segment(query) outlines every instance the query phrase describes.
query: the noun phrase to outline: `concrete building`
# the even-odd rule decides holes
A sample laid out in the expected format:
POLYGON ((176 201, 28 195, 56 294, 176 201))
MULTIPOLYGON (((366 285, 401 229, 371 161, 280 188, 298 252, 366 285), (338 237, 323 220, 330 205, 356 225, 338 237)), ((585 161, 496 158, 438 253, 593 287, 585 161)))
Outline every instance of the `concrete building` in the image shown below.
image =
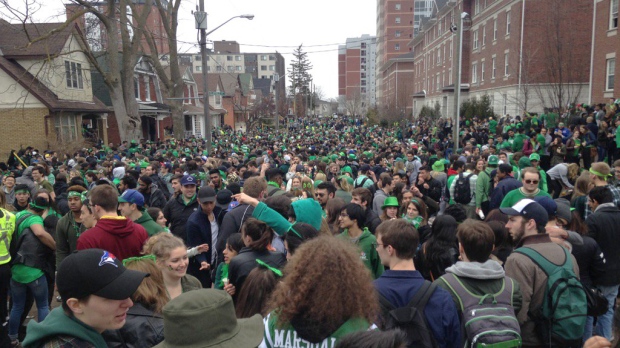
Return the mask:
POLYGON ((593 51, 592 56, 591 83, 589 104, 609 103, 610 98, 618 98, 618 93, 615 92, 615 71, 620 68, 620 63, 617 58, 620 53, 620 35, 618 35, 618 0, 596 0, 592 18, 597 22, 593 34, 594 41, 592 47, 593 51))
MULTIPOLYGON (((352 103, 359 103, 359 114, 364 115, 368 107, 373 107, 376 103, 376 83, 375 75, 376 69, 375 65, 376 59, 376 37, 365 34, 357 38, 348 38, 345 45, 339 46, 338 65, 339 102, 343 104, 347 102, 352 103)), ((340 105, 340 109, 346 113, 346 105, 340 105)))
POLYGON ((465 21, 463 40, 461 101, 475 97, 489 96, 496 115, 519 114, 524 110, 539 112, 545 107, 561 107, 574 102, 587 102, 592 23, 579 19, 592 17, 592 2, 588 0, 549 0, 543 1, 503 0, 458 0, 451 1, 440 7, 432 19, 421 25, 419 35, 409 42, 414 52, 414 80, 413 111, 415 116, 424 105, 432 106, 439 102, 443 116, 454 117, 455 108, 454 93, 456 79, 458 48, 456 36, 449 28, 459 23, 462 11, 469 14, 465 21), (574 30, 574 22, 580 22, 580 30, 574 30))

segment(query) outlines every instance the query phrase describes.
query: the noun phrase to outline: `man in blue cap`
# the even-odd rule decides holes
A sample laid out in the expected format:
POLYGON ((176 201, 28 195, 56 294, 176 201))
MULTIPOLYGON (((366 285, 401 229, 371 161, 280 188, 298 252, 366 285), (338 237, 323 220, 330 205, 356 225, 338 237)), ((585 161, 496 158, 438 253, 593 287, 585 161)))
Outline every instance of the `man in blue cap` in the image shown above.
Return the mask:
POLYGON ((199 209, 199 205, 196 196, 197 179, 190 175, 184 175, 181 179, 181 193, 169 201, 166 205, 163 210, 164 215, 169 224, 170 230, 173 234, 183 239, 187 245, 187 238, 185 225, 190 215, 199 209))

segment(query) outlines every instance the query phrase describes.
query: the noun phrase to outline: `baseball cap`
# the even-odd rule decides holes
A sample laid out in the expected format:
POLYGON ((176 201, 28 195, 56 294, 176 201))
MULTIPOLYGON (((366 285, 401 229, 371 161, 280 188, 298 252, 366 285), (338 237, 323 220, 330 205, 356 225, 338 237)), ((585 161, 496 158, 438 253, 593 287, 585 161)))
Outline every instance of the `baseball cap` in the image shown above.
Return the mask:
POLYGON ((223 209, 226 209, 232 200, 232 197, 233 193, 231 190, 227 189, 223 189, 223 190, 218 191, 216 197, 216 206, 217 206, 223 209))
POLYGON ((571 212, 570 203, 567 199, 563 198, 556 198, 555 201, 557 205, 557 217, 566 220, 569 224, 572 220, 572 216, 571 212))
POLYGON ((206 186, 201 188, 200 189, 197 196, 198 200, 201 204, 207 202, 215 202, 216 200, 216 193, 214 189, 210 187, 206 186))
POLYGON ((143 207, 145 204, 144 196, 139 192, 136 190, 132 189, 128 189, 123 192, 118 198, 118 202, 121 203, 126 203, 135 204, 139 207, 143 207))
POLYGON ((488 161, 488 165, 490 166, 494 166, 498 165, 499 161, 499 158, 497 156, 491 155, 493 156, 489 156, 488 161))
POLYGON ((101 249, 87 249, 74 252, 65 258, 58 268, 56 281, 59 294, 64 299, 74 298, 81 299, 94 295, 113 300, 121 300, 131 297, 148 273, 126 269, 120 260, 111 253, 101 249))
POLYGON ((528 220, 533 219, 535 220, 538 226, 545 226, 548 222, 548 214, 546 209, 538 203, 531 199, 522 199, 515 204, 511 207, 500 208, 500 211, 505 214, 511 216, 522 216, 528 220))
POLYGON ((532 153, 531 155, 530 153, 529 160, 532 161, 540 161, 540 155, 536 153, 532 153))
POLYGON ((366 164, 364 164, 360 167, 360 171, 365 172, 369 171, 371 169, 370 165, 366 164))
POLYGON ((558 208, 557 204, 552 198, 545 196, 536 196, 538 197, 534 197, 534 201, 541 205, 547 212, 549 218, 550 217, 554 216, 553 217, 557 216, 557 208, 558 208))
POLYGON ((181 179, 181 184, 182 186, 191 185, 197 185, 196 179, 193 176, 189 175, 184 175, 181 179))

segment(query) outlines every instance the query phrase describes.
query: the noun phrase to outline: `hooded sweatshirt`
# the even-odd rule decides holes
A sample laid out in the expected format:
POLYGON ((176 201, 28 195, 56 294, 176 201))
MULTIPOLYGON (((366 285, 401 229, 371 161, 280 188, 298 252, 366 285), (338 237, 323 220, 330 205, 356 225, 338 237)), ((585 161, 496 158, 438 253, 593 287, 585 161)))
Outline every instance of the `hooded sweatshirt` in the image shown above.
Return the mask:
MULTIPOLYGON (((459 261, 452 266, 446 268, 446 273, 451 273, 457 276, 467 290, 474 295, 479 296, 498 293, 503 290, 504 278, 506 277, 505 272, 501 265, 497 262, 492 260, 488 260, 484 263, 474 262, 467 262, 459 261)), ((516 281, 513 281, 514 287, 512 301, 515 312, 518 313, 521 308, 522 297, 519 285, 516 281)), ((461 309, 460 301, 449 285, 442 279, 445 275, 434 281, 437 285, 447 290, 451 295, 458 309, 461 309)))
POLYGON ((308 347, 312 346, 321 347, 335 347, 338 341, 344 336, 351 333, 361 331, 367 331, 371 326, 366 320, 357 318, 350 318, 334 331, 313 321, 305 320, 302 315, 292 323, 280 327, 276 326, 277 318, 276 312, 273 312, 263 319, 265 327, 263 341, 258 348, 280 348, 297 346, 304 347, 308 347))
MULTIPOLYGON (((302 199, 291 203, 296 215, 296 221, 310 224, 319 231, 321 227, 322 217, 322 210, 320 204, 313 199, 302 199)), ((251 216, 268 224, 279 236, 282 236, 292 228, 292 224, 280 214, 266 205, 265 203, 260 202, 253 211, 251 216)))
MULTIPOLYGON (((370 232, 367 228, 364 228, 361 235, 353 242, 358 248, 360 252, 360 259, 370 271, 374 280, 380 277, 384 270, 384 266, 382 264, 378 254, 373 244, 376 242, 376 238, 370 232)), ((343 240, 352 241, 352 239, 349 234, 348 229, 345 229, 345 231, 338 235, 338 238, 342 238, 343 240)))
POLYGON ((143 211, 141 217, 134 221, 135 223, 140 225, 144 228, 148 235, 150 237, 158 233, 163 232, 165 231, 164 227, 163 227, 155 222, 149 214, 145 211, 143 211))
POLYGON ((26 337, 22 344, 26 348, 42 347, 48 342, 60 336, 67 338, 75 337, 79 340, 86 341, 98 348, 106 348, 107 345, 102 336, 91 327, 74 318, 68 317, 60 307, 51 311, 45 320, 39 323, 32 321, 28 324, 26 337))
POLYGON ((94 227, 81 234, 77 242, 77 250, 96 248, 104 249, 114 254, 118 259, 122 260, 126 258, 140 255, 144 244, 148 237, 144 227, 124 217, 118 216, 105 216, 100 219, 94 227))

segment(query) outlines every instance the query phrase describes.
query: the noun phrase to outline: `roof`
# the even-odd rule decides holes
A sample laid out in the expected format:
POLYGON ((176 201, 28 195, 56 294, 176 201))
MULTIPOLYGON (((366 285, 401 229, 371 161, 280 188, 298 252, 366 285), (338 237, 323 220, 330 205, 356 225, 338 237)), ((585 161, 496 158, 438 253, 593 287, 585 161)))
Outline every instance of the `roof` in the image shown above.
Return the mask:
POLYGON ((94 96, 92 102, 76 101, 59 99, 57 95, 42 83, 34 76, 19 64, 4 57, 0 56, 0 68, 46 106, 52 112, 66 111, 104 113, 109 111, 105 105, 94 96))
POLYGON ((74 30, 79 30, 76 24, 70 24, 63 28, 64 23, 40 23, 12 24, 0 18, 0 49, 6 58, 19 58, 23 59, 30 58, 45 58, 50 56, 54 57, 60 54, 68 39, 74 30), (36 40, 45 36, 49 34, 49 37, 36 41, 36 40), (29 44, 34 41, 36 42, 29 44))
MULTIPOLYGON (((221 92, 223 89, 222 85, 220 85, 220 74, 209 73, 207 74, 208 82, 208 90, 211 91, 216 91, 218 87, 219 84, 221 92)), ((203 94, 203 77, 202 73, 193 73, 193 77, 197 85, 198 92, 199 94, 203 94)))
POLYGON ((238 76, 234 74, 225 73, 221 74, 217 74, 220 76, 224 90, 225 96, 234 96, 237 88, 239 88, 239 83, 237 77, 238 76))
POLYGON ((253 81, 254 89, 259 90, 261 91, 263 96, 268 96, 271 92, 271 85, 272 81, 271 79, 259 78, 253 78, 253 81))

